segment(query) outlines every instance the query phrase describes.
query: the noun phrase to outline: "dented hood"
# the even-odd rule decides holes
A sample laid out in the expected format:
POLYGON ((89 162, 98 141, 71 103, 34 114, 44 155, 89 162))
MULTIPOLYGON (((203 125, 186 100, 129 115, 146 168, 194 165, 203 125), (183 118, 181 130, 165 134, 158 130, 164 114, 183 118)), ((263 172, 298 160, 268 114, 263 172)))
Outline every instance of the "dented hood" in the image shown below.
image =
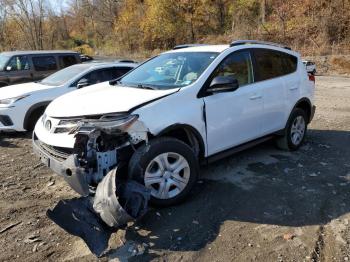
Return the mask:
POLYGON ((94 85, 77 90, 62 96, 54 100, 46 109, 46 114, 51 117, 72 117, 104 114, 121 112, 125 112, 135 107, 167 95, 177 92, 179 89, 163 90, 151 90, 136 88, 117 86, 110 85, 108 81, 100 84, 94 85))

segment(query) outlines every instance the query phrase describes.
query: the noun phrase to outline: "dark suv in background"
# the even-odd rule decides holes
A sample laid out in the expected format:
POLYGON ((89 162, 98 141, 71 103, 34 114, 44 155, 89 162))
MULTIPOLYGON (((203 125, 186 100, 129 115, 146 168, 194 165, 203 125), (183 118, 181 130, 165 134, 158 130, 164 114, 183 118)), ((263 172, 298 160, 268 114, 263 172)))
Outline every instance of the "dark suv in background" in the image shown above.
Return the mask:
POLYGON ((14 51, 10 52, 6 52, 0 53, 0 87, 15 84, 35 81, 40 80, 53 73, 59 70, 77 63, 81 63, 80 54, 76 52, 68 51, 14 51))

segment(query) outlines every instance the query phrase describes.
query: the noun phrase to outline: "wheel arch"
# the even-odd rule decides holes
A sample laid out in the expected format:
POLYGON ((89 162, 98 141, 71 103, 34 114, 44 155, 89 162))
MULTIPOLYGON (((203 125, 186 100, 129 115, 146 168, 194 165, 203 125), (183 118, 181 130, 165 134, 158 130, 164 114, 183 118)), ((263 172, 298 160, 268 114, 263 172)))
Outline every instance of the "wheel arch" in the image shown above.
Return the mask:
POLYGON ((33 105, 28 109, 25 115, 23 124, 23 128, 27 130, 30 124, 31 118, 31 117, 33 114, 35 112, 39 110, 45 110, 45 108, 52 102, 50 101, 43 101, 45 102, 40 102, 33 105))
POLYGON ((290 113, 294 110, 294 109, 299 108, 305 111, 306 114, 308 118, 308 121, 306 122, 310 123, 311 119, 312 109, 312 104, 309 98, 305 97, 297 101, 297 102, 290 113))
POLYGON ((205 144, 203 139, 200 133, 197 129, 190 125, 186 124, 174 124, 170 126, 169 126, 158 133, 155 137, 158 137, 167 136, 176 138, 182 141, 191 147, 194 151, 199 161, 203 160, 205 157, 205 144))

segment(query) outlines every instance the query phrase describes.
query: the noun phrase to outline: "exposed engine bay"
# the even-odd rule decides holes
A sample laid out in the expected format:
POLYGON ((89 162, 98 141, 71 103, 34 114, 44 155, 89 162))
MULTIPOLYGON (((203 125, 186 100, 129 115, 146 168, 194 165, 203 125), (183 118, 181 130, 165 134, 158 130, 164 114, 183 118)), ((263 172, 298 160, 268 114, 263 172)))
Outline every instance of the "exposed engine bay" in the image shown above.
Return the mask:
POLYGON ((65 179, 74 190, 83 196, 87 196, 110 171, 128 161, 130 157, 130 152, 134 152, 134 146, 142 142, 148 142, 147 130, 139 119, 137 115, 130 115, 125 117, 113 119, 113 116, 109 116, 108 118, 95 120, 87 119, 78 123, 76 127, 69 132, 75 136, 75 142, 73 152, 63 164, 65 171, 65 179))

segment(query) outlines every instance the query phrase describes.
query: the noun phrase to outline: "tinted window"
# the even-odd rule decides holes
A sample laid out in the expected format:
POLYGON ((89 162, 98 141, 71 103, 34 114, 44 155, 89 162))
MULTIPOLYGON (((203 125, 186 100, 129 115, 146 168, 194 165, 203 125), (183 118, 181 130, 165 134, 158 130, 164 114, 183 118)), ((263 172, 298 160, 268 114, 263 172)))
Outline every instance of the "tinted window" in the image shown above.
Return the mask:
POLYGON ((258 72, 259 79, 260 81, 278 77, 284 74, 283 63, 283 61, 280 55, 280 52, 272 51, 273 50, 257 49, 259 50, 254 50, 255 56, 258 72))
POLYGON ((122 76, 128 72, 132 69, 134 68, 126 67, 120 67, 115 69, 117 70, 115 71, 116 73, 115 78, 118 78, 122 76))
POLYGON ((82 79, 87 79, 89 84, 91 85, 107 81, 115 79, 115 71, 117 71, 113 68, 108 68, 106 69, 102 69, 93 71, 80 78, 80 79, 73 84, 73 86, 76 86, 78 82, 82 79))
POLYGON ((61 67, 63 68, 73 65, 77 63, 76 58, 74 55, 65 55, 63 56, 59 56, 59 62, 61 67))
POLYGON ((231 76, 235 77, 238 81, 240 86, 242 86, 254 82, 254 77, 252 63, 250 53, 246 51, 242 52, 236 52, 231 54, 222 61, 218 68, 214 71, 213 78, 217 76, 231 76))
POLYGON ((11 58, 7 66, 7 67, 11 67, 11 71, 25 70, 29 70, 30 69, 27 56, 15 56, 11 58))
POLYGON ((280 53, 284 63, 284 74, 289 74, 295 72, 297 68, 297 64, 298 60, 295 56, 283 53, 280 53))
POLYGON ((54 56, 40 56, 36 57, 33 57, 32 60, 36 71, 45 71, 56 70, 57 68, 57 66, 56 61, 54 56))

